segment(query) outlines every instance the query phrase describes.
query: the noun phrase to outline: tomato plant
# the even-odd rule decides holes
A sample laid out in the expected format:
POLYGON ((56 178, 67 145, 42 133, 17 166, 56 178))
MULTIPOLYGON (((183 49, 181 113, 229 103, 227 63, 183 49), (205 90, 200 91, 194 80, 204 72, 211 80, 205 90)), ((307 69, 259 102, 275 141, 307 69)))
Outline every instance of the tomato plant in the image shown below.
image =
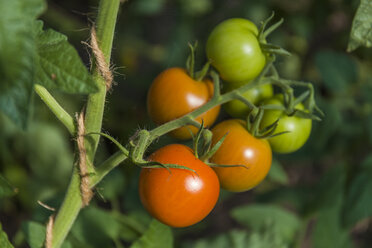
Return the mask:
MULTIPOLYGON (((164 71, 157 76, 150 87, 147 98, 147 107, 150 118, 157 124, 162 124, 182 116, 189 113, 208 102, 213 94, 213 83, 208 80, 202 82, 194 80, 187 74, 186 70, 179 68, 171 68, 164 71)), ((198 117, 196 119, 200 124, 203 119, 205 126, 211 126, 217 118, 220 110, 220 106, 216 106, 198 117)), ((191 136, 189 129, 195 134, 197 132, 197 128, 193 126, 186 126, 175 130, 170 133, 173 137, 180 139, 189 139, 191 136)))
MULTIPOLYGON (((279 119, 277 127, 274 134, 282 132, 289 132, 268 139, 273 151, 279 153, 290 153, 295 151, 301 148, 305 143, 308 139, 310 135, 312 124, 312 120, 298 117, 293 115, 294 116, 288 116, 285 111, 279 110, 266 110, 262 119, 261 123, 261 127, 267 126, 273 123, 279 119)), ((283 106, 283 99, 282 95, 277 95, 272 98, 264 102, 269 105, 274 105, 283 106)), ((294 108, 301 110, 304 110, 304 106, 300 103, 294 108)))
POLYGON ((142 168, 139 181, 139 191, 141 200, 145 208, 156 218, 160 221, 170 226, 177 227, 184 227, 192 225, 200 221, 210 213, 217 201, 219 194, 219 181, 214 171, 208 166, 200 160, 195 157, 191 149, 186 146, 177 144, 172 144, 161 148, 149 156, 149 160, 159 162, 165 164, 173 164, 182 165, 194 170, 195 172, 183 169, 173 168, 169 168, 170 171, 164 168, 142 168))
POLYGON ((248 81, 258 76, 267 61, 265 55, 261 49, 258 39, 258 29, 252 22, 246 19, 238 18, 234 18, 223 21, 215 27, 208 38, 206 48, 207 57, 215 68, 219 71, 221 78, 229 82, 239 82, 248 81))
POLYGON ((258 139, 254 137, 247 131, 245 122, 237 119, 233 119, 224 121, 218 124, 212 129, 213 137, 212 143, 215 143, 227 134, 225 139, 221 146, 214 155, 209 159, 212 163, 224 165, 242 165, 246 167, 239 166, 233 167, 215 167, 213 168, 218 176, 222 188, 230 191, 239 192, 245 191, 251 189, 259 184, 266 176, 270 170, 272 159, 272 153, 269 143, 263 139, 258 139))
MULTIPOLYGON (((271 84, 263 84, 249 90, 242 94, 244 98, 245 98, 255 105, 264 100, 273 96, 273 88, 271 84)), ((240 118, 245 118, 249 112, 251 110, 250 109, 247 105, 242 102, 238 100, 232 100, 223 105, 223 107, 227 113, 233 117, 240 118)), ((241 86, 240 84, 225 84, 223 88, 225 92, 228 92, 237 88, 241 86)))

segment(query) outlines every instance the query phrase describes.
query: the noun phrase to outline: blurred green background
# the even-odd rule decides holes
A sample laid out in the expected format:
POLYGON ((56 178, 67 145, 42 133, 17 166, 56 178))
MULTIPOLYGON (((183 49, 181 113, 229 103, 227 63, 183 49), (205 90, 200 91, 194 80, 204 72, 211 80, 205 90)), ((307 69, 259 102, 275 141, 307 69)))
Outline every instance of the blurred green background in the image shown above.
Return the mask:
MULTIPOLYGON (((350 247, 371 247, 372 235, 372 49, 360 48, 350 54, 346 52, 352 21, 359 3, 355 0, 228 0, 133 0, 122 4, 117 25, 113 49, 112 67, 115 73, 115 84, 107 99, 103 129, 124 144, 137 129, 155 127, 146 114, 146 94, 150 84, 157 74, 168 67, 184 66, 188 53, 188 42, 198 41, 197 66, 205 64, 204 44, 212 28, 221 21, 233 17, 247 18, 258 24, 275 10, 275 21, 284 18, 282 26, 272 34, 269 40, 291 52, 293 56, 277 59, 276 64, 282 77, 313 82, 316 89, 317 102, 325 114, 323 121, 315 123, 310 139, 305 146, 296 153, 284 156, 274 155, 273 167, 267 179, 255 189, 244 193, 230 193, 223 191, 216 207, 204 221, 190 228, 170 230, 154 221, 147 231, 151 219, 140 203, 137 190, 139 168, 120 166, 110 173, 96 189, 95 198, 91 205, 82 211, 64 247, 128 247, 142 235, 152 246, 142 246, 138 242, 134 247, 170 247, 165 245, 174 242, 174 247, 189 248, 225 248, 313 247, 317 248, 350 247), (170 233, 174 235, 173 242, 170 233)), ((41 226, 46 222, 51 212, 39 205, 37 200, 57 209, 62 202, 73 164, 74 140, 35 94, 32 121, 27 131, 20 130, 4 115, 0 114, 0 173, 18 192, 11 197, 0 199, 0 223, 16 247, 40 247, 43 242, 33 240, 29 230, 45 232, 41 226)), ((41 17, 45 25, 66 34, 87 65, 90 61, 87 47, 80 42, 88 40, 90 27, 95 17, 98 4, 97 0, 48 0, 48 8, 41 17)), ((71 114, 80 111, 86 98, 82 96, 52 92, 71 114)), ((102 138, 96 164, 116 151, 117 147, 102 138)), ((168 137, 162 137, 148 152, 176 140, 168 137)), ((227 119, 227 115, 221 112, 219 120, 227 119)))

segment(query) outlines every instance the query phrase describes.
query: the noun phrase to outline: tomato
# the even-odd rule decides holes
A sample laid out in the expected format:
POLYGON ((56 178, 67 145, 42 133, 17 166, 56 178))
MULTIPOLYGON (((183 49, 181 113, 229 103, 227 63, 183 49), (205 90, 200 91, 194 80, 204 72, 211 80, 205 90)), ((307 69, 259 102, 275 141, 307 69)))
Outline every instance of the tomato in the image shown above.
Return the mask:
MULTIPOLYGON (((201 82, 195 80, 190 77, 184 69, 180 68, 171 68, 164 71, 157 76, 150 87, 147 98, 147 107, 150 118, 157 124, 162 124, 182 116, 193 111, 208 102, 213 95, 213 83, 209 80, 201 82)), ((220 110, 220 106, 217 106, 197 117, 196 119, 200 124, 203 118, 204 124, 207 127, 212 125, 218 116, 220 110)), ((190 130, 195 134, 198 129, 193 126, 187 126, 175 130, 170 133, 171 136, 180 139, 187 139, 191 138, 190 130)))
MULTIPOLYGON (((265 110, 263 118, 260 125, 262 127, 268 126, 280 118, 275 133, 290 131, 287 133, 268 139, 273 151, 279 153, 290 153, 295 151, 302 147, 308 139, 310 135, 312 124, 312 119, 306 119, 294 116, 287 116, 284 111, 278 110, 265 110)), ((283 99, 282 95, 276 95, 271 99, 265 101, 265 104, 275 105, 279 105, 283 106, 283 99)), ((295 108, 300 110, 304 110, 304 107, 300 102, 295 108)))
MULTIPOLYGON (((249 90, 244 93, 243 94, 244 97, 255 105, 264 100, 273 96, 273 87, 269 84, 264 84, 249 90)), ((238 100, 232 100, 223 105, 224 108, 227 113, 233 117, 240 118, 246 118, 250 110, 248 106, 242 102, 238 100)), ((228 84, 224 84, 224 92, 228 92, 235 89, 243 85, 228 84)))
POLYGON ((243 165, 247 167, 213 167, 219 179, 222 188, 230 191, 237 192, 247 191, 258 185, 266 176, 270 170, 272 159, 272 152, 269 144, 266 140, 254 138, 246 129, 246 121, 235 119, 224 121, 215 126, 212 130, 213 135, 212 142, 214 144, 226 134, 228 134, 220 147, 210 160, 212 163, 224 165, 243 165))
POLYGON ((251 80, 258 76, 264 67, 266 62, 266 57, 261 48, 258 39, 258 31, 256 26, 251 21, 240 18, 233 18, 222 22, 215 27, 208 38, 206 48, 207 56, 211 63, 219 72, 222 79, 229 82, 242 82, 251 80))
POLYGON ((192 225, 200 221, 208 215, 214 207, 218 199, 220 186, 218 179, 215 173, 210 167, 200 160, 195 157, 192 150, 186 146, 178 144, 172 144, 161 148, 149 156, 149 160, 159 162, 165 164, 175 164, 182 165, 194 170, 197 173, 183 169, 170 168, 170 172, 164 168, 143 168, 140 173, 139 188, 140 198, 144 206, 153 217, 166 224, 173 227, 184 227, 192 225))

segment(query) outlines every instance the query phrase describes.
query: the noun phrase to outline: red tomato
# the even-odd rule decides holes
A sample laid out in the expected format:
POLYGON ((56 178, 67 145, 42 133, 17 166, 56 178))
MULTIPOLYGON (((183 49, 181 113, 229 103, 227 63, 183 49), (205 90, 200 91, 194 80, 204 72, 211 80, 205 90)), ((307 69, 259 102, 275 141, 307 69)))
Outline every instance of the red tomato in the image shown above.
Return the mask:
POLYGON ((212 156, 210 160, 212 163, 224 165, 244 165, 248 168, 242 167, 215 167, 213 168, 218 176, 222 188, 235 192, 241 192, 251 189, 259 184, 266 176, 270 170, 272 159, 272 152, 269 144, 266 140, 254 138, 246 129, 246 124, 244 121, 236 119, 232 119, 220 123, 212 129, 213 136, 212 143, 214 144, 226 134, 228 134, 218 151, 212 156))
MULTIPOLYGON (((147 103, 148 112, 151 119, 157 124, 162 124, 178 118, 198 108, 208 102, 213 95, 213 83, 210 81, 199 82, 191 78, 183 68, 171 68, 164 71, 155 78, 148 92, 147 103)), ((200 123, 203 118, 205 126, 211 126, 217 118, 220 110, 220 106, 217 106, 199 116, 196 120, 200 123)), ((188 128, 190 128, 195 135, 198 129, 193 126, 187 126, 175 130, 170 133, 173 137, 180 139, 190 139, 191 135, 188 128)))
POLYGON ((141 200, 144 206, 153 217, 166 224, 173 227, 184 227, 192 225, 200 221, 208 215, 216 204, 219 194, 219 181, 214 171, 208 166, 200 160, 195 157, 192 150, 187 146, 176 144, 171 144, 160 149, 149 156, 149 160, 159 162, 165 164, 175 164, 182 165, 194 170, 197 173, 183 169, 170 168, 170 172, 164 168, 145 168, 141 170, 139 182, 139 191, 141 200))

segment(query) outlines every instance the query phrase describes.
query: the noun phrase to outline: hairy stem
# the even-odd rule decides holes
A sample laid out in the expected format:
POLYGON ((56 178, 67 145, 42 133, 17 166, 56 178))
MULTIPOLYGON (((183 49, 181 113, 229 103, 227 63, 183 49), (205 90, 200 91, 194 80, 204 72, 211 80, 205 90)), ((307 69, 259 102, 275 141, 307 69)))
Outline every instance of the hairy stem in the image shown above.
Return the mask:
POLYGON ((38 84, 35 84, 34 89, 41 99, 49 108, 67 129, 72 136, 75 135, 76 131, 76 126, 74 120, 63 108, 49 92, 46 88, 38 84))
MULTIPOLYGON (((82 202, 80 190, 80 176, 77 167, 74 165, 72 176, 65 198, 57 215, 53 229, 52 247, 57 248, 61 247, 75 220, 82 206, 82 202)), ((109 64, 116 20, 120 2, 120 0, 101 0, 99 6, 97 24, 97 38, 100 48, 104 54, 107 62, 109 64)), ((85 124, 87 133, 94 132, 100 132, 101 130, 106 92, 105 83, 97 68, 93 68, 93 75, 94 79, 99 86, 99 92, 89 96, 86 112, 86 117, 85 124)), ((99 140, 99 136, 86 136, 86 146, 88 161, 93 162, 99 140)), ((95 181, 95 185, 101 178, 95 181)), ((93 171, 91 167, 89 171, 93 171)))

